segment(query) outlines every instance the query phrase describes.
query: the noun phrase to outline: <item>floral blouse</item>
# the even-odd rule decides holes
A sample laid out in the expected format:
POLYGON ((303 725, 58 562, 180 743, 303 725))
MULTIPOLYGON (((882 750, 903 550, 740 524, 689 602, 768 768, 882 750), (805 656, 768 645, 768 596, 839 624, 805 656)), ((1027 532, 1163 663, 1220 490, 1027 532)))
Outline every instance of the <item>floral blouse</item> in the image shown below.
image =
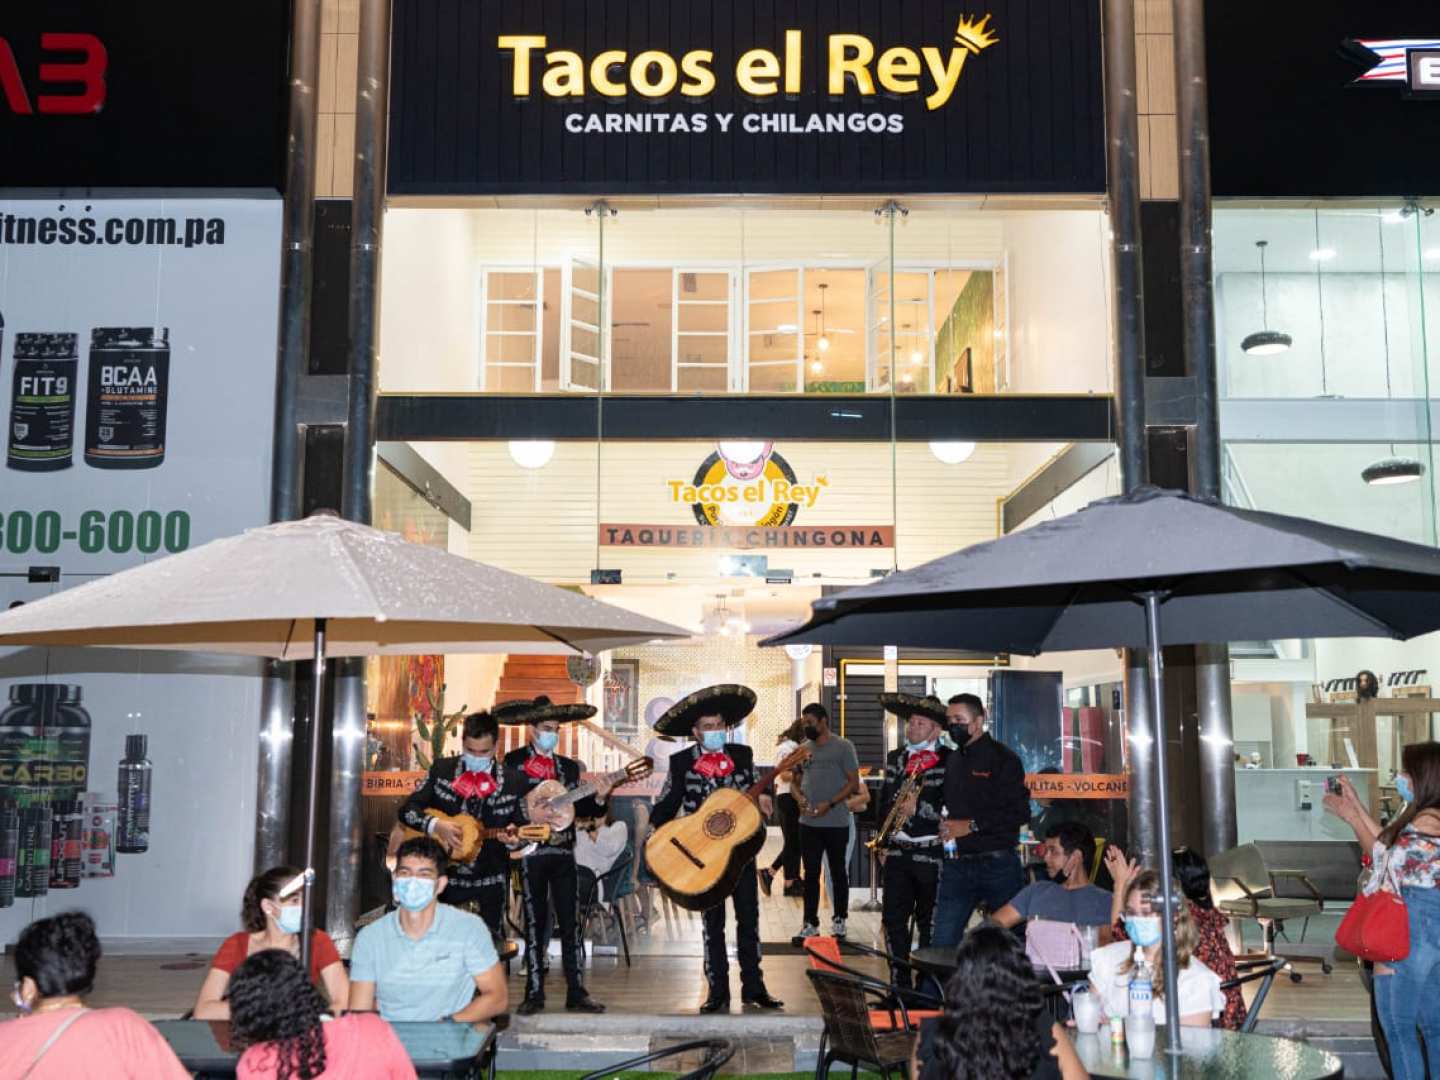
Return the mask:
MULTIPOLYGON (((1217 910, 1202 908, 1188 900, 1190 914, 1199 934, 1199 941, 1194 956, 1224 982, 1237 978, 1238 972, 1226 935, 1229 919, 1217 910)), ((1225 1008, 1216 1026, 1229 1030, 1239 1030, 1245 1022, 1247 1010, 1240 987, 1224 988, 1225 1008)), ((1128 940, 1122 917, 1116 920, 1112 928, 1114 941, 1128 940)))
POLYGON ((1387 876, 1392 884, 1399 887, 1426 888, 1440 887, 1440 836, 1429 835, 1418 830, 1412 823, 1402 831, 1388 852, 1378 840, 1372 851, 1373 866, 1385 866, 1388 859, 1387 876))

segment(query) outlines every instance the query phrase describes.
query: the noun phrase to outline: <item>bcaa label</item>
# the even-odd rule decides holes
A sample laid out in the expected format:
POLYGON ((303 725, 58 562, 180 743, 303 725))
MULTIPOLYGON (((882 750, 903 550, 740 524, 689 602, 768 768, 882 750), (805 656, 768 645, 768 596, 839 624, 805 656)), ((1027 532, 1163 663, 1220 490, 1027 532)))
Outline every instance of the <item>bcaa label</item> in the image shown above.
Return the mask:
MULTIPOLYGON (((714 50, 692 49, 677 57, 663 50, 645 50, 632 56, 622 49, 603 50, 589 57, 570 50, 548 50, 547 35, 500 35, 497 47, 513 59, 511 93, 518 99, 532 96, 538 73, 540 94, 553 98, 583 98, 588 92, 619 99, 633 93, 651 100, 677 93, 695 100, 709 96, 719 84, 714 50)), ((852 86, 863 99, 882 92, 899 97, 923 95, 928 110, 938 110, 952 98, 967 60, 999 42, 986 15, 978 20, 961 15, 949 44, 894 45, 882 49, 865 34, 837 33, 826 36, 826 61, 820 84, 831 97, 842 97, 852 86)), ((787 28, 782 51, 754 47, 739 55, 728 74, 741 91, 760 98, 803 93, 806 83, 804 31, 787 28)))

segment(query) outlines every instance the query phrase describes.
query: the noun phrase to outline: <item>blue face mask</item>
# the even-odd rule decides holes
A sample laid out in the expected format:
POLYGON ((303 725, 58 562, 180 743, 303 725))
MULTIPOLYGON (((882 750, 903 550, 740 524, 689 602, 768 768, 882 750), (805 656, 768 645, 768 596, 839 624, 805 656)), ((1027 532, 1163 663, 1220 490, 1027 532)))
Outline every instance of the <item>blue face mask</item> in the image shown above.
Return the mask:
POLYGON ((718 752, 724 749, 726 742, 726 731, 706 731, 701 733, 701 740, 703 748, 708 752, 718 752))
POLYGON ((1124 923, 1127 935, 1134 944, 1143 948, 1148 948, 1157 944, 1161 941, 1161 921, 1159 916, 1126 916, 1124 923))
POLYGON ((1410 778, 1406 775, 1402 774, 1395 777, 1395 787, 1397 792, 1404 802, 1408 804, 1415 802, 1415 796, 1412 784, 1410 778))
POLYGON ((392 894, 395 902, 400 906, 412 912, 422 910, 430 904, 435 894, 436 883, 435 879, 408 877, 410 878, 394 878, 392 888, 392 894))
POLYGON ((933 740, 927 740, 916 742, 907 740, 907 749, 912 752, 917 752, 933 748, 933 740))
POLYGON ((462 763, 465 771, 476 772, 489 772, 493 758, 489 756, 473 755, 465 752, 462 756, 462 763))
POLYGON ((546 731, 540 731, 536 733, 535 744, 536 748, 542 753, 547 755, 553 752, 558 744, 558 732, 546 731))
POLYGON ((302 920, 302 906, 293 904, 281 906, 277 922, 279 929, 286 934, 295 934, 300 932, 302 920))

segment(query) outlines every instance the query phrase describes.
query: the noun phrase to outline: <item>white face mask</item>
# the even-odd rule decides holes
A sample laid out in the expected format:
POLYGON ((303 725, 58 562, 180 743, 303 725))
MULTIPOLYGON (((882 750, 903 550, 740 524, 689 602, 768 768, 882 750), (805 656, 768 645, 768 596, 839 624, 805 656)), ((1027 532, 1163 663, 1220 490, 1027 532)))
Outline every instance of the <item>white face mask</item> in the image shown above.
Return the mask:
POLYGON ((17 983, 12 990, 12 1001, 18 1010, 24 1014, 28 1014, 32 1011, 32 1007, 24 998, 21 991, 21 984, 17 983))

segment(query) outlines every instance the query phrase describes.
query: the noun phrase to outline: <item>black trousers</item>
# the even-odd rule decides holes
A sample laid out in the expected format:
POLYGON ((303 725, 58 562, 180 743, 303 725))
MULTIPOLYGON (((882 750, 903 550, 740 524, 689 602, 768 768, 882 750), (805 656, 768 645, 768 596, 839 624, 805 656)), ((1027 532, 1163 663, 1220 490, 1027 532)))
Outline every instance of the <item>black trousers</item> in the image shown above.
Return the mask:
POLYGON ((834 918, 844 919, 848 917, 849 881, 845 855, 849 839, 849 827, 828 827, 800 825, 804 871, 804 920, 807 925, 818 926, 818 911, 823 857, 828 858, 833 886, 832 906, 834 918))
MULTIPOLYGON (((909 959, 912 941, 911 918, 918 925, 920 948, 930 945, 940 866, 935 861, 918 861, 911 852, 891 851, 886 858, 883 870, 883 895, 882 922, 888 953, 899 959, 909 959)), ((912 987, 911 970, 898 964, 891 973, 894 984, 903 988, 912 987)))
POLYGON ((581 974, 583 963, 583 946, 578 918, 578 882, 577 867, 572 851, 552 851, 523 859, 522 881, 526 942, 526 997, 544 998, 544 973, 550 934, 551 901, 561 938, 563 967, 570 996, 574 997, 583 993, 581 974))
MULTIPOLYGON (((758 925, 759 911, 755 868, 752 861, 741 872, 735 888, 730 897, 735 914, 737 955, 741 971, 742 995, 749 997, 765 993, 761 963, 760 941, 758 925)), ((702 923, 705 961, 704 969, 710 995, 729 998, 729 967, 725 936, 726 906, 723 902, 703 912, 702 923)))
POLYGON ((478 915, 484 920, 496 941, 504 941, 506 937, 504 915, 507 889, 503 880, 495 884, 457 886, 452 882, 440 896, 440 901, 478 915))
POLYGON ((783 868, 784 881, 791 882, 799 879, 801 870, 800 813, 798 804, 793 795, 787 793, 779 796, 776 801, 776 808, 783 839, 783 847, 770 866, 772 870, 783 868))

